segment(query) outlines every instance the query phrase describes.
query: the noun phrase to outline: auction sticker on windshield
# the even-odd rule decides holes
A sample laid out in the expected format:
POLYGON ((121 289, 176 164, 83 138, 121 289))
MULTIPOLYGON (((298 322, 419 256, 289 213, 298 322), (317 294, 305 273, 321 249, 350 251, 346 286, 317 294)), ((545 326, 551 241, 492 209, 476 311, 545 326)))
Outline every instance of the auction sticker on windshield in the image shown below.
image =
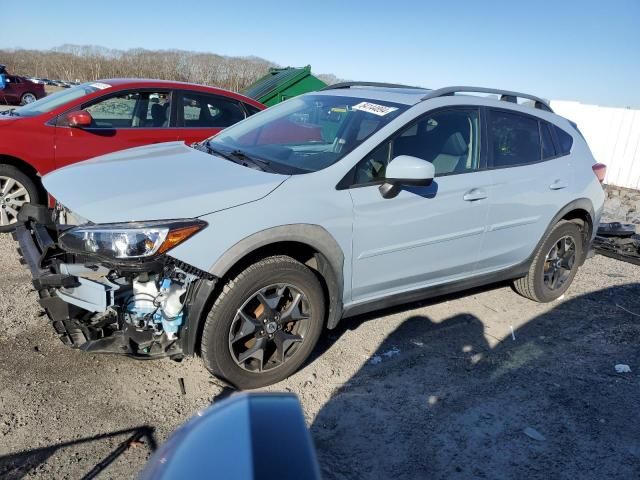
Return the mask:
POLYGON ((96 83, 92 83, 90 86, 101 90, 109 88, 111 88, 111 85, 105 83, 97 82, 96 83))
POLYGON ((368 102, 362 102, 352 107, 353 110, 358 110, 380 116, 384 116, 396 110, 396 107, 391 107, 372 103, 368 102))

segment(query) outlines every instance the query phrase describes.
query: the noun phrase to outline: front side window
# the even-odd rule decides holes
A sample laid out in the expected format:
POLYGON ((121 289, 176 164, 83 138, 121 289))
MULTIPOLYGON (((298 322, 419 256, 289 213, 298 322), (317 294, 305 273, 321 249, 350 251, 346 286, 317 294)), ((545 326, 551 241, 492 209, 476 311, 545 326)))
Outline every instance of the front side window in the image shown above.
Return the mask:
POLYGON ((128 92, 112 96, 88 105, 84 109, 91 114, 93 121, 92 128, 102 129, 135 128, 164 128, 169 127, 171 107, 171 96, 169 91, 128 92))
POLYGON ((532 117, 500 111, 492 110, 489 115, 488 130, 492 162, 492 166, 497 168, 528 164, 540 161, 541 157, 541 145, 538 121, 532 117))
POLYGON ((184 92, 182 104, 183 112, 183 126, 191 128, 226 128, 244 119, 245 113, 241 106, 236 102, 221 97, 193 92, 184 92))
POLYGON ((394 158, 401 155, 408 155, 424 159, 433 164, 436 176, 464 173, 478 169, 480 154, 479 114, 477 110, 454 109, 435 112, 427 115, 407 127, 369 154, 356 167, 353 184, 360 185, 384 180, 387 165, 394 158))
POLYGON ((261 112, 211 138, 207 143, 210 148, 227 154, 241 152, 243 156, 254 157, 265 162, 277 170, 294 174, 318 171, 335 163, 407 109, 407 105, 336 95, 323 95, 319 94, 295 97, 261 112))

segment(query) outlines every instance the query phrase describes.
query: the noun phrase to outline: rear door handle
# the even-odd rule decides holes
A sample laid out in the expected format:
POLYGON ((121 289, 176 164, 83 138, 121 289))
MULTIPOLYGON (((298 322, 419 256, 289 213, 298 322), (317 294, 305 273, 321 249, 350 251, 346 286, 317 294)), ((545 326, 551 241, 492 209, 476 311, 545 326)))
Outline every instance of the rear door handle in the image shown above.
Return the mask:
POLYGON ((481 189, 477 189, 475 188, 471 190, 470 190, 463 195, 463 200, 468 201, 475 201, 485 199, 487 198, 487 195, 485 191, 481 189))
POLYGON ((563 189, 568 187, 568 183, 560 179, 557 179, 548 187, 552 190, 558 190, 563 189))

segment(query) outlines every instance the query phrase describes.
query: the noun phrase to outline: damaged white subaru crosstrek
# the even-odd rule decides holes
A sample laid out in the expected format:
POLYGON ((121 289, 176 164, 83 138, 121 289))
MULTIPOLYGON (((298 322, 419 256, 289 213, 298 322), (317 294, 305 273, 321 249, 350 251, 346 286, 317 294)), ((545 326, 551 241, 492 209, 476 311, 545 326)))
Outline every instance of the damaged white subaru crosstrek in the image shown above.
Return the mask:
POLYGON ((404 302, 511 278, 518 292, 536 301, 551 301, 566 291, 587 255, 603 205, 604 165, 596 163, 576 126, 554 113, 544 101, 528 94, 464 87, 431 90, 392 85, 347 83, 292 99, 240 122, 207 141, 190 146, 177 142, 130 149, 64 168, 47 175, 42 182, 57 201, 53 214, 44 207, 24 206, 16 236, 52 325, 65 343, 86 351, 117 353, 143 359, 199 354, 212 374, 242 389, 276 383, 296 371, 311 353, 324 327, 333 329, 342 318, 404 302), (499 94, 501 99, 455 94, 469 91, 499 94), (517 97, 529 100, 530 105, 518 104, 517 97))

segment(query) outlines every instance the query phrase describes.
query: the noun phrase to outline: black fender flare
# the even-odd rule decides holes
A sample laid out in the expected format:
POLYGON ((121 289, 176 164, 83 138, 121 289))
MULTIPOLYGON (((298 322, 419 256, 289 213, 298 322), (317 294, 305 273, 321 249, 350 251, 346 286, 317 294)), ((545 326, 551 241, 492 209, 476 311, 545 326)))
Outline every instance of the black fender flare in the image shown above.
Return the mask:
POLYGON ((578 210, 586 211, 590 217, 592 230, 588 232, 585 232, 583 247, 583 257, 580 261, 580 265, 582 265, 586 259, 591 241, 593 231, 597 229, 595 213, 591 200, 587 198, 580 198, 572 201, 559 210, 557 214, 553 218, 548 225, 544 233, 538 242, 535 248, 529 257, 526 263, 526 271, 527 271, 536 254, 551 231, 558 222, 568 214, 573 211, 578 210))
MULTIPOLYGON (((316 251, 317 269, 325 280, 329 297, 329 305, 327 319, 327 328, 332 329, 336 327, 343 314, 344 270, 344 253, 335 239, 328 231, 319 225, 309 224, 289 224, 262 230, 240 241, 228 249, 215 263, 208 272, 218 279, 223 278, 239 261, 261 248, 281 242, 297 242, 307 245, 316 251)), ((197 349, 198 333, 203 323, 209 300, 214 292, 216 285, 216 281, 206 280, 200 280, 192 291, 191 296, 188 300, 187 321, 183 329, 182 347, 185 354, 193 354, 197 349)))

